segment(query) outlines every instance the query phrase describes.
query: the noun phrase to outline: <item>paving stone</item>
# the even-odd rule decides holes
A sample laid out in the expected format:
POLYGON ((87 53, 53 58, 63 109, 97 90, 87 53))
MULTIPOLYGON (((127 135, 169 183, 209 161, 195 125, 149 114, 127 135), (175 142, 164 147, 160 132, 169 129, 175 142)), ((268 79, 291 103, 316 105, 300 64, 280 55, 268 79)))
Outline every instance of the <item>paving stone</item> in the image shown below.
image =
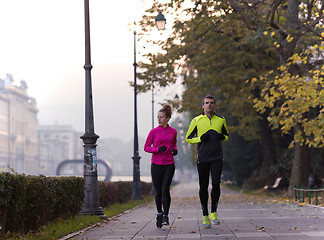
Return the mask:
POLYGON ((286 204, 260 202, 252 199, 247 200, 241 199, 240 193, 224 188, 222 190, 218 214, 221 221, 221 225, 212 225, 210 229, 202 227, 202 213, 198 196, 198 182, 192 182, 190 183, 181 183, 173 187, 171 193, 172 201, 169 216, 170 226, 164 226, 160 229, 156 228, 155 221, 155 206, 154 202, 148 203, 136 208, 108 221, 102 222, 99 226, 91 228, 85 231, 81 231, 76 234, 70 234, 60 240, 65 240, 69 239, 74 240, 133 240, 142 239, 157 240, 161 239, 166 240, 180 239, 219 240, 230 240, 234 239, 251 240, 277 239, 278 240, 315 240, 324 239, 324 208, 307 205, 299 208, 297 204, 285 203, 286 204))

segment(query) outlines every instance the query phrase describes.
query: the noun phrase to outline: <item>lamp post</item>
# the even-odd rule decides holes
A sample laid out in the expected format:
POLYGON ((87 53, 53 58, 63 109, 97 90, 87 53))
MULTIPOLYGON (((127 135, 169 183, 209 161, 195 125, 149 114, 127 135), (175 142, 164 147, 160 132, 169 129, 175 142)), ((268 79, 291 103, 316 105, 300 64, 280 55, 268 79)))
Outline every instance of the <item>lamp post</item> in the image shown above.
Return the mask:
MULTIPOLYGON (((137 117, 137 73, 136 50, 136 31, 134 31, 134 64, 133 62, 134 70, 134 154, 132 158, 133 160, 133 180, 132 195, 131 199, 135 200, 140 199, 142 199, 141 193, 140 170, 140 159, 138 145, 138 140, 137 117)), ((159 30, 164 30, 165 26, 166 20, 160 10, 158 15, 155 20, 157 26, 159 30)), ((152 127, 154 127, 154 91, 153 80, 152 83, 152 127)))
POLYGON ((89 0, 84 0, 85 26, 85 63, 84 67, 85 71, 85 133, 80 137, 83 141, 84 145, 84 176, 85 182, 84 195, 84 202, 80 214, 98 215, 102 218, 107 218, 104 214, 103 210, 99 205, 99 201, 97 173, 96 142, 99 136, 94 133, 93 106, 92 96, 91 73, 92 66, 91 64, 90 41, 90 32, 89 9, 89 0))
MULTIPOLYGON (((158 30, 164 30, 165 28, 166 20, 164 16, 160 10, 159 13, 155 19, 156 27, 157 25, 158 30)), ((152 79, 152 130, 154 127, 154 82, 152 79)))
POLYGON ((140 164, 139 162, 141 157, 139 156, 138 141, 137 119, 137 79, 136 72, 137 68, 136 57, 136 31, 134 31, 134 64, 133 62, 134 70, 134 154, 132 158, 133 160, 133 177, 132 198, 133 200, 142 199, 141 192, 140 171, 140 164))
POLYGON ((154 127, 154 82, 152 79, 152 130, 154 127))

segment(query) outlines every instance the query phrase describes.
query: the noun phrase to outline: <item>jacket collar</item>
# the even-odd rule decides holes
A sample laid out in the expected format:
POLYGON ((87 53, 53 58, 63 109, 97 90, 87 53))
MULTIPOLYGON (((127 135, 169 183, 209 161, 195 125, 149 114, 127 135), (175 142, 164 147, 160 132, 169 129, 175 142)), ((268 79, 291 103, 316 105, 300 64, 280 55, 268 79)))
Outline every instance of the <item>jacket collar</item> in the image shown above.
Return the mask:
MULTIPOLYGON (((207 116, 208 117, 203 111, 202 115, 207 116)), ((215 111, 212 117, 215 116, 216 116, 216 115, 215 111)))
POLYGON ((166 124, 168 125, 164 128, 163 126, 158 125, 157 128, 159 128, 164 129, 169 127, 169 124, 166 124))

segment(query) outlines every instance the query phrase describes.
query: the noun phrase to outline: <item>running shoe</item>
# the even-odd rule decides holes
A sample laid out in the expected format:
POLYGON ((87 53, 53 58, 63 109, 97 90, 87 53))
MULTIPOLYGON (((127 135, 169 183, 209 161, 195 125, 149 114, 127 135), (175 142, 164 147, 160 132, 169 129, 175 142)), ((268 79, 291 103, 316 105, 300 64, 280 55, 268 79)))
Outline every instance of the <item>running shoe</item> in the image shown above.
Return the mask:
POLYGON ((211 227, 210 220, 208 216, 203 216, 203 226, 207 228, 210 228, 211 227))
POLYGON ((156 218, 156 224, 157 228, 161 228, 162 226, 162 222, 163 214, 161 213, 157 213, 156 218))
POLYGON ((210 217, 212 223, 217 225, 220 224, 220 221, 216 212, 212 212, 214 213, 210 213, 209 217, 210 217))
POLYGON ((163 215, 162 225, 169 225, 169 220, 168 215, 163 215))

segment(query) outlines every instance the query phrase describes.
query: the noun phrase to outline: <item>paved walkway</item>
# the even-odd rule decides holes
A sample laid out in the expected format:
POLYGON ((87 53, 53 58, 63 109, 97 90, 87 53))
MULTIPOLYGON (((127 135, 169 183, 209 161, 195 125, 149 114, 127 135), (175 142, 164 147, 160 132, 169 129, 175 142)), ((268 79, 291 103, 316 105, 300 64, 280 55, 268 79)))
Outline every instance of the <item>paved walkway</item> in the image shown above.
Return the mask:
POLYGON ((196 181, 191 183, 183 183, 174 187, 171 192, 172 200, 169 216, 170 220, 170 226, 159 229, 155 227, 155 207, 154 202, 145 204, 118 216, 97 226, 65 239, 76 240, 93 240, 148 239, 152 240, 159 239, 169 240, 178 239, 188 240, 193 239, 208 240, 212 240, 224 239, 228 240, 235 239, 252 240, 257 239, 266 239, 291 240, 324 239, 324 208, 309 206, 298 207, 298 205, 286 203, 285 204, 257 202, 241 198, 239 194, 228 189, 222 189, 222 193, 218 213, 221 220, 221 225, 212 225, 212 227, 207 229, 202 226, 202 215, 198 195, 198 185, 196 181))

